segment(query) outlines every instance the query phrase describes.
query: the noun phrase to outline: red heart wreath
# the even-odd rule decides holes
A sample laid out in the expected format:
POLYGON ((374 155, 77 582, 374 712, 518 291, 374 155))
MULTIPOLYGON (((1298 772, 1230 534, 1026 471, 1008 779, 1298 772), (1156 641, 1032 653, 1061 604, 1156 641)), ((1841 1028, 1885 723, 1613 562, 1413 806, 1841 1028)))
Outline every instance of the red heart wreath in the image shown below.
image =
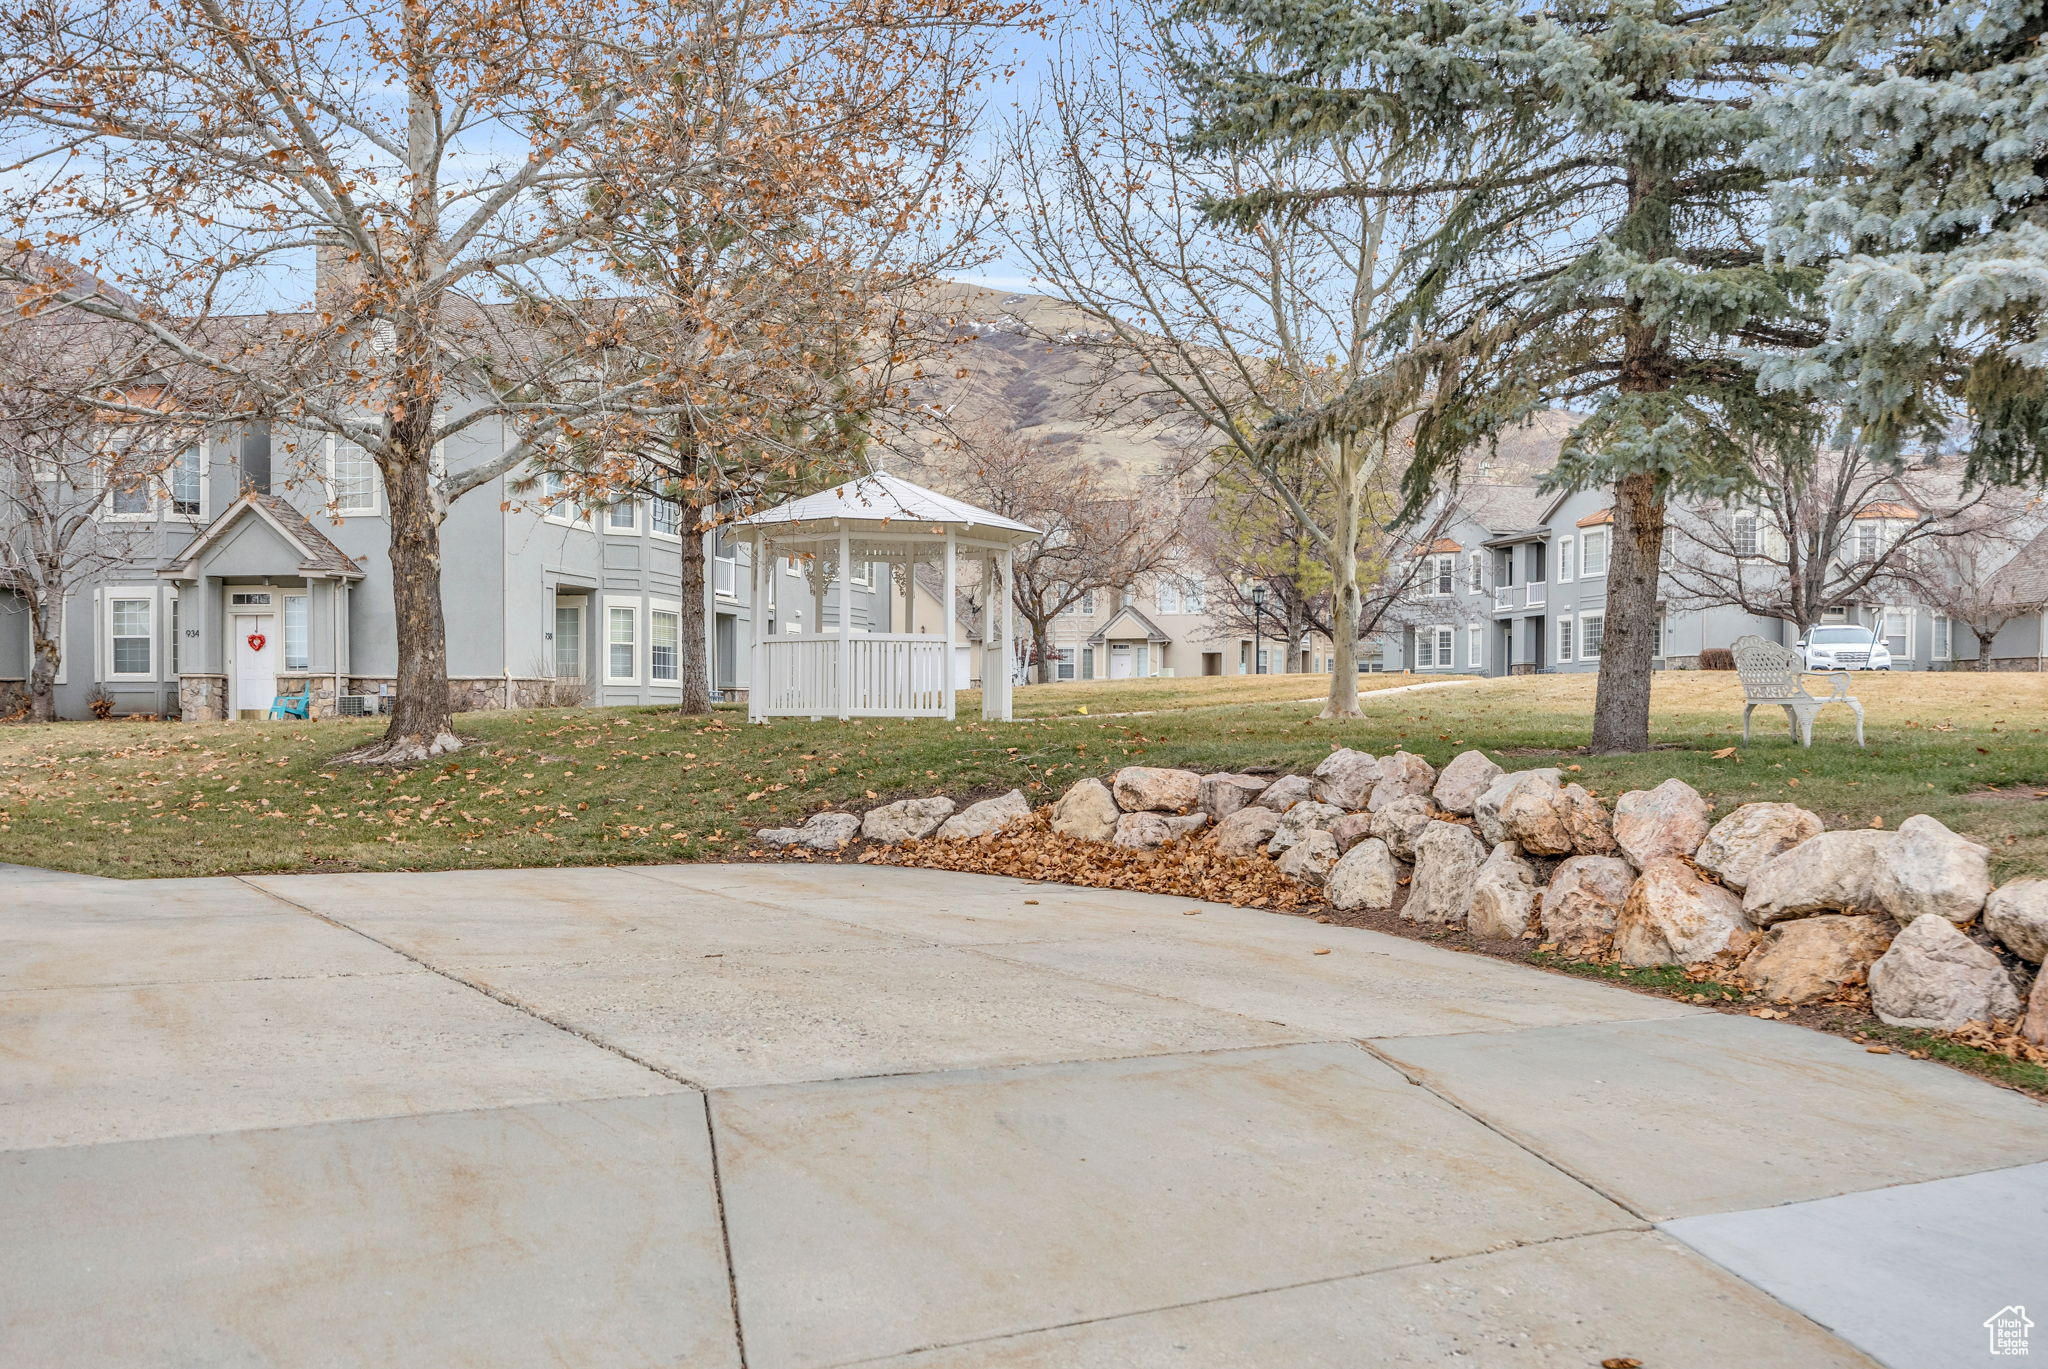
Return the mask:
POLYGON ((246 639, 249 648, 253 651, 260 652, 265 646, 268 638, 262 633, 258 632, 249 634, 246 639))

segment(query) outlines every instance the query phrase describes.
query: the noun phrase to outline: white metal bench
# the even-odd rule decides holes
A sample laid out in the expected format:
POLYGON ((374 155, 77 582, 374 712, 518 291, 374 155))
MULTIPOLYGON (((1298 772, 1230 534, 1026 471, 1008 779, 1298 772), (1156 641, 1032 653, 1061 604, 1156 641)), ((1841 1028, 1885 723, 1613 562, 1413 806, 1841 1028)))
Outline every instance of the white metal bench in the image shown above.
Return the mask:
POLYGON ((1758 706, 1778 706, 1785 710, 1789 729, 1802 746, 1811 746, 1814 715, 1833 703, 1850 707, 1856 717, 1856 737, 1859 747, 1865 746, 1863 706, 1848 693, 1849 677, 1845 671, 1815 672, 1804 670, 1802 653, 1748 634, 1737 639, 1730 647, 1745 694, 1743 742, 1750 742, 1751 715, 1758 706), (1833 681, 1833 692, 1819 697, 1807 691, 1802 680, 1811 674, 1833 681))

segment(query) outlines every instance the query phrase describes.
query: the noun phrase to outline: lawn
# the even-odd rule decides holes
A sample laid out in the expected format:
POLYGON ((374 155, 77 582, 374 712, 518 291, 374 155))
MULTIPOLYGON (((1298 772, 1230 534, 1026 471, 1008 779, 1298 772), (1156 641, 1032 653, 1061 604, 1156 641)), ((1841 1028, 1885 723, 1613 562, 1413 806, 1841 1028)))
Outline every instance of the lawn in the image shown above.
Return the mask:
MULTIPOLYGON (((1818 811, 1830 826, 1865 826, 1925 811, 1993 846, 2000 876, 2048 871, 2048 675, 1903 674, 1857 677, 1870 717, 1870 750, 1858 753, 1840 709, 1825 716, 1811 752, 1787 743, 1781 720, 1758 714, 1758 744, 1740 747, 1740 691, 1733 674, 1670 673, 1655 683, 1656 751, 1635 757, 1582 757, 1593 695, 1591 676, 1526 677, 1368 698, 1364 720, 1337 725, 1315 723, 1319 676, 1233 677, 1036 686, 1017 690, 1018 723, 980 724, 967 699, 961 720, 747 724, 736 709, 693 721, 656 708, 467 714, 460 722, 473 747, 441 764, 395 773, 334 766, 331 757, 375 732, 374 722, 179 725, 120 721, 0 727, 0 860, 126 877, 317 869, 415 869, 719 859, 746 850, 749 830, 821 809, 935 792, 974 797, 1014 786, 1047 800, 1075 778, 1133 764, 1306 769, 1337 744, 1381 753, 1402 745, 1437 763, 1477 746, 1512 768, 1558 764, 1605 797, 1677 774, 1726 809, 1748 800, 1788 799, 1818 811)), ((1415 682, 1392 675, 1366 677, 1369 688, 1415 682)))

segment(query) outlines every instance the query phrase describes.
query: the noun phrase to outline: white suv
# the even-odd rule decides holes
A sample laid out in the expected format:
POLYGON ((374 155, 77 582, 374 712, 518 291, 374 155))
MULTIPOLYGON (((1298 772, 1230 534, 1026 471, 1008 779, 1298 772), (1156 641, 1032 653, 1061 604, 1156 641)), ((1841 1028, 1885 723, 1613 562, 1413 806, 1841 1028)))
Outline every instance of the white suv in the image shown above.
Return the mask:
POLYGON ((1892 660, 1886 647, 1871 628, 1852 625, 1817 626, 1798 646, 1803 653, 1807 669, 1816 671, 1854 669, 1891 670, 1892 660))

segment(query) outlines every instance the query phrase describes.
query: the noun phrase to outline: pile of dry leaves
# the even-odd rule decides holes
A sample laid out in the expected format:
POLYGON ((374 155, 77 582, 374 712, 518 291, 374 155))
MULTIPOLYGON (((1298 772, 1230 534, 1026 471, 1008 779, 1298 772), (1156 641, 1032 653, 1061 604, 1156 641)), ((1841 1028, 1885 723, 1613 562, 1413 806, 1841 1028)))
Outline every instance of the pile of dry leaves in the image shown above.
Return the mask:
POLYGON ((1228 856, 1215 851, 1211 838, 1201 834, 1145 852, 1062 836, 1053 832, 1044 810, 995 834, 978 838, 920 840, 868 848, 856 858, 862 863, 923 867, 1188 897, 1236 905, 1292 912, 1321 905, 1317 891, 1281 874, 1273 862, 1262 858, 1228 856))

